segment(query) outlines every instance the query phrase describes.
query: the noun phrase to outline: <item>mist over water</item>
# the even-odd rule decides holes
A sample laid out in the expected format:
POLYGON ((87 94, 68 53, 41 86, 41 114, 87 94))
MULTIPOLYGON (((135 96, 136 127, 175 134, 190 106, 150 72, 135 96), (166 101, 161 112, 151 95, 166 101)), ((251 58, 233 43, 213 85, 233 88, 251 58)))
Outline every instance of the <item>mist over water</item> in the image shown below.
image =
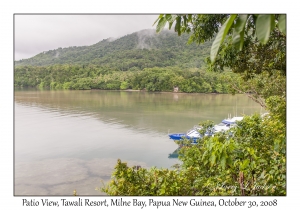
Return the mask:
POLYGON ((242 113, 249 114, 262 111, 258 105, 245 96, 241 95, 232 96, 228 95, 198 94, 132 92, 110 91, 102 91, 93 90, 89 91, 15 91, 15 98, 15 189, 15 195, 72 195, 75 188, 79 195, 98 195, 102 194, 94 189, 101 186, 101 180, 108 182, 118 158, 126 162, 131 166, 138 165, 149 168, 153 166, 170 168, 180 160, 168 158, 169 154, 176 150, 177 146, 173 141, 168 138, 168 133, 184 132, 204 120, 212 120, 217 123, 231 114, 237 113, 240 117, 242 113))

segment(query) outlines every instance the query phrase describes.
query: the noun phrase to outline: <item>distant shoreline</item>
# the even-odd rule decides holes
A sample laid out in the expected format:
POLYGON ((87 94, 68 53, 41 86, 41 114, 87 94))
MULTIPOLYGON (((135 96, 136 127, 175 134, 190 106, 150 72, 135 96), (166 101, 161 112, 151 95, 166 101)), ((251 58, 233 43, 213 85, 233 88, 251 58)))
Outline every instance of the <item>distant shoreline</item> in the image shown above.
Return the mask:
MULTIPOLYGON (((71 89, 49 89, 51 88, 40 89, 37 87, 14 87, 14 91, 23 90, 28 90, 45 91, 112 91, 129 92, 139 92, 156 93, 165 93, 182 94, 205 94, 210 95, 208 94, 217 95, 223 95, 230 94, 231 96, 231 93, 212 93, 194 92, 189 93, 187 92, 183 92, 165 91, 156 91, 138 90, 131 89, 121 90, 117 90, 99 89, 83 89, 79 90, 71 89)), ((238 93, 235 94, 239 95, 238 93)))

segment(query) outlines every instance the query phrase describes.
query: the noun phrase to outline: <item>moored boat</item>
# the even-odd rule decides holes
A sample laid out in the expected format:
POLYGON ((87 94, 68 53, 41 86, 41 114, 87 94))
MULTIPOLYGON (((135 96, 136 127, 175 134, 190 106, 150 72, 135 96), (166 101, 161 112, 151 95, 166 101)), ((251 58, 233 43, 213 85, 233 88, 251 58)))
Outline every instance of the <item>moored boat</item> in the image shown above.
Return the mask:
MULTIPOLYGON (((197 140, 201 138, 202 138, 202 136, 199 132, 199 130, 202 128, 199 126, 194 126, 194 127, 185 133, 177 133, 169 134, 170 139, 175 140, 183 140, 185 138, 191 140, 192 140, 193 143, 196 143, 197 140)), ((206 131, 205 136, 209 135, 213 135, 208 132, 207 133, 206 131)))
POLYGON ((244 118, 242 117, 235 117, 231 118, 222 120, 222 122, 214 126, 214 133, 220 132, 223 131, 223 132, 228 130, 233 127, 236 126, 236 122, 239 121, 240 121, 244 118))
POLYGON ((177 140, 181 140, 185 138, 188 139, 192 140, 196 142, 196 140, 200 138, 201 136, 199 132, 199 129, 202 129, 198 126, 194 126, 194 127, 185 133, 177 133, 169 134, 170 139, 177 140))
MULTIPOLYGON (((222 132, 220 131, 224 132, 235 126, 237 121, 240 121, 244 118, 242 117, 232 117, 234 118, 230 118, 222 120, 222 122, 218 124, 213 127, 212 131, 208 132, 208 130, 205 134, 205 136, 213 136, 215 133, 222 132)), ((197 140, 202 138, 202 136, 199 132, 199 130, 202 128, 199 126, 194 126, 194 127, 185 133, 177 133, 169 134, 170 139, 175 140, 180 140, 187 139, 192 140, 193 143, 196 143, 197 140)))

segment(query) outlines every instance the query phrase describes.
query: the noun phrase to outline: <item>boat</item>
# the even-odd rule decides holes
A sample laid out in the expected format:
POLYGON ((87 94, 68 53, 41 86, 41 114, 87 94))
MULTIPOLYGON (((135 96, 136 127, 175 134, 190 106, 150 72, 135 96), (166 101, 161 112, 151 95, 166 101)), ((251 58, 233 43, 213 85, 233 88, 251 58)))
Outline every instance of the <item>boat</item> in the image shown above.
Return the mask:
MULTIPOLYGON (((170 139, 175 140, 183 140, 185 138, 193 141, 192 142, 192 143, 196 143, 197 140, 201 138, 202 138, 202 136, 199 132, 199 130, 202 128, 199 126, 194 126, 193 128, 189 130, 185 133, 177 133, 169 134, 170 139)), ((206 131, 205 136, 211 135, 213 135, 208 132, 207 133, 206 131)))
POLYGON ((244 118, 242 117, 232 117, 234 118, 230 118, 222 120, 222 122, 214 126, 214 133, 223 132, 224 132, 230 129, 231 128, 236 126, 236 122, 239 121, 240 121, 244 118))
MULTIPOLYGON (((230 118, 222 120, 222 122, 214 126, 212 130, 205 133, 205 136, 214 136, 214 134, 220 132, 224 132, 237 125, 236 123, 237 121, 241 121, 244 118, 242 117, 232 117, 234 118, 230 118)), ((199 126, 194 126, 194 127, 185 133, 177 133, 169 134, 170 139, 175 140, 180 140, 187 139, 192 140, 192 143, 196 143, 198 139, 202 139, 202 135, 198 131, 202 128, 199 126)))
POLYGON ((188 139, 197 140, 199 137, 200 139, 200 133, 197 131, 202 128, 198 126, 194 126, 193 128, 189 130, 185 133, 177 133, 169 134, 170 139, 177 140, 182 140, 184 138, 188 139))

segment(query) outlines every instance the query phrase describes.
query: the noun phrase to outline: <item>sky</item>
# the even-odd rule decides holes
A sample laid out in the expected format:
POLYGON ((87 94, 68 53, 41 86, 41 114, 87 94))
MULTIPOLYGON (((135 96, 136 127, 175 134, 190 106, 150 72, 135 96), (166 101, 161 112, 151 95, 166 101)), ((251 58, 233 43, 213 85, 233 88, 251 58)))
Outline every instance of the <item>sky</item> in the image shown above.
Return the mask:
POLYGON ((57 15, 53 14, 47 15, 39 15, 35 14, 29 15, 15 14, 14 19, 15 27, 14 41, 15 39, 15 60, 30 58, 41 52, 56 49, 60 47, 81 46, 92 45, 104 39, 121 37, 131 33, 145 29, 155 29, 154 23, 158 16, 158 14, 148 15, 120 15, 116 14, 106 15, 91 15, 87 14, 75 15, 57 15))

